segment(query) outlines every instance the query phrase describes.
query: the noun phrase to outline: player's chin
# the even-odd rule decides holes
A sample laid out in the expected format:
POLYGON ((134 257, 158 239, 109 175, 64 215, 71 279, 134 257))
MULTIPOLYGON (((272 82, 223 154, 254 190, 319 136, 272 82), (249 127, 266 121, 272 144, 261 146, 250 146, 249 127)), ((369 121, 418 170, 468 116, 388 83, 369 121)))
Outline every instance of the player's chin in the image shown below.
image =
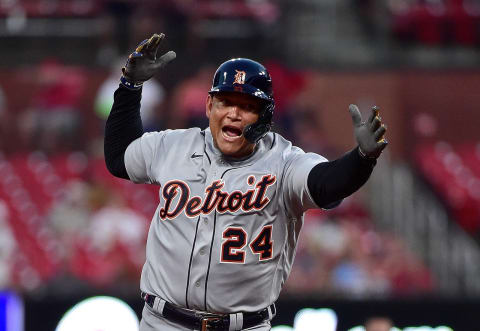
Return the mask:
POLYGON ((233 144, 224 143, 219 146, 222 153, 227 156, 235 157, 241 154, 241 144, 240 146, 236 146, 233 144))
POLYGON ((247 147, 246 149, 245 143, 243 139, 241 139, 241 140, 233 142, 226 141, 222 141, 218 146, 220 150, 224 155, 232 157, 243 157, 246 152, 247 147))

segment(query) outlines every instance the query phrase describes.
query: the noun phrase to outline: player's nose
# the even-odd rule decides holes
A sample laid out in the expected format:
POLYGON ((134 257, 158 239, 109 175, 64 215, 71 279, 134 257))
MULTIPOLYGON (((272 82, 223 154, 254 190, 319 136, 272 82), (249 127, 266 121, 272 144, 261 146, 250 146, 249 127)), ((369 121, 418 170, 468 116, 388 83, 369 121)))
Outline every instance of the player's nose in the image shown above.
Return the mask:
POLYGON ((231 105, 233 106, 229 107, 227 114, 227 116, 229 119, 236 120, 240 119, 241 110, 239 106, 237 105, 231 105))

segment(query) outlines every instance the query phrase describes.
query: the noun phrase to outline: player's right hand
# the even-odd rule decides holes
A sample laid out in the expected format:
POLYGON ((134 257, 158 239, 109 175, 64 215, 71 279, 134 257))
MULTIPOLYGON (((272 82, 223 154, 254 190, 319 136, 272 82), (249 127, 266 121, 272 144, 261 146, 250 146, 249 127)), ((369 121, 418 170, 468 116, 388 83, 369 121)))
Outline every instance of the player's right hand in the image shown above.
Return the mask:
POLYGON ((151 78, 155 74, 157 70, 163 67, 176 57, 176 52, 170 51, 157 58, 157 52, 159 47, 165 36, 163 33, 152 35, 150 38, 143 41, 138 45, 136 49, 129 57, 126 64, 122 69, 123 75, 130 83, 140 84, 151 78))
POLYGON ((372 107, 371 113, 367 121, 362 121, 361 113, 356 105, 350 104, 349 109, 354 127, 355 137, 359 147, 360 156, 370 159, 374 159, 378 158, 383 150, 388 144, 384 137, 386 130, 386 126, 383 124, 379 115, 379 110, 376 106, 372 107))

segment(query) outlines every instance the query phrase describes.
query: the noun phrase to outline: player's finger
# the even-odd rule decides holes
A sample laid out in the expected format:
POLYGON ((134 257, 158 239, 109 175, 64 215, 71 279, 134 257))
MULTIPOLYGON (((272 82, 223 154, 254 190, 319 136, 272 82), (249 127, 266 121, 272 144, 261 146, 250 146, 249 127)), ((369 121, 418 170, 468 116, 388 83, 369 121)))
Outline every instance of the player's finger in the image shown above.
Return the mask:
POLYGON ((362 121, 362 117, 360 112, 357 106, 353 104, 350 104, 349 107, 349 111, 352 118, 352 121, 355 127, 361 125, 362 121))
POLYGON ((371 108, 371 112, 368 118, 367 123, 371 123, 374 119, 377 115, 378 116, 379 111, 379 107, 378 106, 374 106, 371 108))
POLYGON ((375 116, 369 126, 371 131, 374 132, 379 129, 379 128, 381 125, 381 118, 379 116, 375 116))
POLYGON ((161 42, 164 38, 166 36, 162 33, 160 34, 154 34, 149 40, 146 47, 146 51, 152 54, 152 55, 156 55, 156 53, 161 42))
POLYGON ((388 141, 384 139, 383 139, 378 142, 379 150, 380 154, 383 151, 388 144, 388 141))
POLYGON ((383 137, 386 131, 386 129, 385 125, 381 125, 374 133, 374 137, 377 142, 383 139, 383 137))
POLYGON ((165 38, 165 36, 162 32, 156 40, 156 42, 154 46, 154 54, 155 58, 156 58, 158 50, 161 44, 165 38))
POLYGON ((147 43, 148 43, 149 39, 146 39, 144 40, 139 44, 135 50, 135 52, 139 52, 138 53, 142 52, 142 51, 147 43))
POLYGON ((138 59, 143 57, 143 54, 135 51, 131 54, 130 54, 128 58, 126 66, 127 65, 132 66, 136 66, 137 62, 138 59))
POLYGON ((176 58, 176 53, 173 51, 169 51, 156 60, 155 67, 157 69, 159 69, 163 67, 176 58))
POLYGON ((135 51, 136 52, 131 53, 129 56, 128 60, 135 60, 141 57, 143 57, 143 53, 135 51))

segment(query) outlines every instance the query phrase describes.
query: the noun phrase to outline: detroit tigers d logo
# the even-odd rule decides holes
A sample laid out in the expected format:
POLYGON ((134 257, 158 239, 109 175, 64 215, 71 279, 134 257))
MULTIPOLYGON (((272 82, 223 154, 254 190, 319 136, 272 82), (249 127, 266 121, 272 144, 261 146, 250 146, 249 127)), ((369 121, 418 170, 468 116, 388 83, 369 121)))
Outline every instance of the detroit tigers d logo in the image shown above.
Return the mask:
POLYGON ((244 71, 235 70, 236 72, 235 77, 234 75, 234 80, 233 84, 241 84, 241 85, 245 84, 246 74, 246 72, 244 71))
POLYGON ((242 192, 237 190, 229 193, 221 190, 225 183, 221 180, 217 180, 211 183, 205 190, 204 198, 197 196, 190 197, 190 189, 187 183, 180 180, 173 180, 166 183, 162 190, 162 195, 165 201, 164 205, 159 212, 159 216, 163 220, 176 218, 180 213, 185 212, 187 217, 192 218, 202 214, 206 215, 215 210, 219 213, 231 212, 235 212, 242 208, 243 211, 258 210, 263 209, 270 201, 266 194, 268 188, 276 182, 276 176, 270 175, 265 175, 256 183, 253 175, 248 178, 247 183, 254 188, 242 192))

